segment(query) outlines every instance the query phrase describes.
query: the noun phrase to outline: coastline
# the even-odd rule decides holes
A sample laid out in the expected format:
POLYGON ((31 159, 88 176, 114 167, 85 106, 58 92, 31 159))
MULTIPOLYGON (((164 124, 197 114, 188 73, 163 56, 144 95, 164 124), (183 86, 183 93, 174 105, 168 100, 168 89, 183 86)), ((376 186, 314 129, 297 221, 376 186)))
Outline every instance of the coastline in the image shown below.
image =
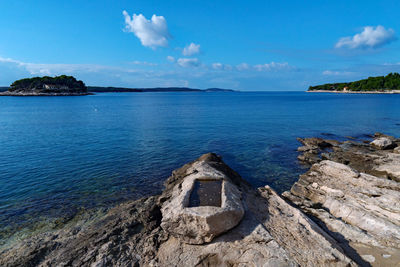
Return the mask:
POLYGON ((319 90, 308 90, 305 92, 310 93, 332 93, 351 94, 400 94, 400 90, 382 91, 337 91, 319 90))
POLYGON ((0 96, 15 96, 19 97, 32 96, 80 96, 89 95, 93 95, 95 94, 90 92, 78 93, 39 93, 33 92, 35 93, 16 92, 11 92, 5 91, 7 92, 2 92, 1 91, 0 96))
POLYGON ((317 138, 303 138, 297 139, 304 145, 297 150, 301 153, 299 160, 311 168, 292 186, 291 190, 279 195, 268 186, 253 188, 215 154, 206 154, 174 171, 165 183, 165 189, 162 194, 122 203, 111 209, 105 214, 94 213, 67 220, 65 225, 20 241, 0 253, 0 265, 38 265, 42 264, 57 265, 67 261, 73 265, 88 266, 92 264, 104 265, 123 265, 135 263, 146 266, 180 265, 185 266, 196 266, 201 263, 216 264, 242 262, 250 264, 256 261, 278 264, 321 265, 332 263, 342 266, 367 266, 394 265, 399 262, 400 246, 397 236, 399 226, 396 222, 396 203, 389 200, 399 198, 400 180, 400 139, 376 133, 373 142, 340 141, 317 138), (165 219, 173 220, 177 209, 173 204, 177 202, 187 180, 195 174, 201 177, 213 175, 226 176, 244 195, 241 200, 246 211, 242 221, 234 228, 223 233, 213 242, 193 245, 185 241, 185 236, 178 233, 188 227, 191 237, 201 234, 195 230, 201 220, 185 226, 186 219, 179 220, 179 226, 165 219), (380 230, 385 226, 394 236, 387 235, 380 230), (358 214, 373 223, 364 225, 358 214), (241 257, 240 249, 246 249, 246 258, 241 257), (345 216, 338 216, 335 212, 350 212, 345 216), (357 203, 367 203, 367 208, 357 203))

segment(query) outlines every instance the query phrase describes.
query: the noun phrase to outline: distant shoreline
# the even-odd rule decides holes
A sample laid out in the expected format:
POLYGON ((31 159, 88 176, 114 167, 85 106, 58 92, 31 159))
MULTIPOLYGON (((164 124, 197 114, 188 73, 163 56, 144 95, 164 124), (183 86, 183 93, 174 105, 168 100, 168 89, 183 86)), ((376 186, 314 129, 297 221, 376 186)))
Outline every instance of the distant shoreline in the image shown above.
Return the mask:
POLYGON ((96 93, 135 93, 158 92, 238 92, 231 89, 213 88, 201 89, 197 89, 185 87, 166 87, 144 88, 136 88, 114 87, 107 87, 91 86, 87 86, 87 92, 81 93, 74 93, 66 92, 54 93, 26 92, 19 91, 17 92, 12 92, 8 91, 11 87, 0 87, 0 96, 67 96, 92 95, 96 93))
POLYGON ((320 90, 308 90, 305 92, 312 93, 332 93, 351 94, 400 94, 400 90, 381 91, 338 91, 320 90))
POLYGON ((21 92, 15 92, 3 91, 5 92, 0 92, 0 96, 14 96, 18 97, 31 96, 79 96, 90 95, 94 95, 94 94, 90 92, 78 93, 67 93, 69 92, 61 93, 39 93, 35 92, 31 93, 21 92))
POLYGON ((184 87, 165 87, 143 88, 136 88, 114 87, 108 87, 92 86, 88 86, 88 92, 99 93, 103 93, 108 92, 112 93, 119 92, 131 92, 135 93, 152 92, 234 92, 235 90, 230 89, 214 88, 200 89, 184 87))

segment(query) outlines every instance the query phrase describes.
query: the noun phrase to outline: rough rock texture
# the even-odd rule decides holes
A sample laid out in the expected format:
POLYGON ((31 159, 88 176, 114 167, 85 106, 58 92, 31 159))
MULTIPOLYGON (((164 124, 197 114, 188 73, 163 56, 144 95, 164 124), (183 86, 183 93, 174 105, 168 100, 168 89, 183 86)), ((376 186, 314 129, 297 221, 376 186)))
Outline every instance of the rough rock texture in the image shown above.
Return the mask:
POLYGON ((53 232, 47 232, 15 244, 11 247, 0 252, 0 266, 116 266, 135 266, 142 262, 149 261, 155 257, 155 249, 164 237, 162 231, 158 228, 161 218, 161 213, 156 204, 157 196, 122 204, 110 210, 103 218, 90 222, 86 225, 81 223, 53 232))
POLYGON ((384 150, 385 149, 390 149, 396 147, 396 144, 390 139, 386 137, 381 137, 377 138, 369 144, 371 144, 371 145, 376 147, 376 148, 384 150))
POLYGON ((104 217, 85 224, 79 224, 49 233, 44 233, 15 244, 11 247, 0 252, 0 266, 172 266, 355 266, 354 261, 344 254, 338 242, 336 241, 314 222, 297 209, 289 205, 268 187, 257 190, 253 189, 236 173, 232 170, 215 154, 206 154, 194 162, 187 164, 175 171, 165 184, 165 189, 161 195, 122 204, 110 210, 104 217), (178 236, 171 235, 161 227, 162 216, 161 208, 169 203, 176 196, 174 190, 182 185, 187 177, 195 171, 203 171, 198 166, 213 170, 226 176, 241 192, 243 205, 245 212, 243 219, 236 227, 217 237, 209 243, 201 245, 188 244, 178 236))
POLYGON ((335 140, 325 140, 321 138, 311 137, 313 138, 297 138, 298 141, 304 145, 298 148, 298 152, 302 152, 302 154, 298 156, 299 161, 305 164, 310 165, 318 162, 321 160, 320 155, 321 152, 331 148, 340 144, 341 143, 335 140))
MULTIPOLYGON (((396 266, 400 264, 400 182, 400 154, 394 154, 392 150, 382 150, 375 145, 352 142, 344 142, 333 147, 333 151, 321 154, 321 159, 293 185, 290 191, 282 194, 312 218, 325 230, 340 243, 348 255, 359 255, 365 261, 377 266, 396 266)), ((399 140, 392 137, 390 139, 393 144, 397 144, 399 140)), ((378 140, 384 137, 377 136, 378 140)))
POLYGON ((161 227, 173 235, 188 243, 195 244, 202 244, 206 242, 210 242, 214 237, 223 233, 237 225, 244 215, 244 211, 241 199, 241 193, 236 185, 234 185, 228 176, 224 173, 217 170, 204 161, 199 161, 194 163, 187 171, 189 173, 181 184, 174 186, 171 198, 162 205, 162 222, 161 227), (195 182, 200 179, 203 181, 221 181, 222 192, 217 192, 222 200, 220 207, 214 206, 205 206, 189 207, 189 201, 195 182))
MULTIPOLYGON (((289 205, 283 200, 270 188, 263 188, 258 192, 251 187, 213 154, 208 154, 205 163, 216 170, 224 173, 242 190, 243 205, 245 209, 244 217, 238 226, 216 238, 210 243, 203 245, 190 245, 179 239, 171 236, 165 243, 161 244, 158 254, 158 261, 161 265, 182 266, 306 266, 341 266, 354 265, 353 261, 344 255, 339 245, 318 226, 301 212, 289 205)), ((193 165, 187 168, 187 175, 192 172, 193 165)))

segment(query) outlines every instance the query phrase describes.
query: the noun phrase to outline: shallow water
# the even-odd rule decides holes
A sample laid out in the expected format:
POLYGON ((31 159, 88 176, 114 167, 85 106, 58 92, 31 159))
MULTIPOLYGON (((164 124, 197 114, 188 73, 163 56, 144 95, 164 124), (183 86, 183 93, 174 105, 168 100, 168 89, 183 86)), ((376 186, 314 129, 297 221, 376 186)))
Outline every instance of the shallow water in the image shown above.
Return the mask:
POLYGON ((73 213, 81 208, 106 207, 121 201, 159 192, 162 187, 162 181, 168 177, 171 171, 207 152, 215 152, 223 156, 224 160, 254 186, 270 185, 280 192, 289 188, 303 170, 296 160, 298 143, 295 137, 320 136, 335 139, 343 139, 346 135, 362 139, 375 131, 400 136, 400 95, 323 94, 298 92, 237 92, 233 93, 110 93, 76 97, 0 97, 0 228, 7 227, 14 230, 41 218, 55 217, 73 213))

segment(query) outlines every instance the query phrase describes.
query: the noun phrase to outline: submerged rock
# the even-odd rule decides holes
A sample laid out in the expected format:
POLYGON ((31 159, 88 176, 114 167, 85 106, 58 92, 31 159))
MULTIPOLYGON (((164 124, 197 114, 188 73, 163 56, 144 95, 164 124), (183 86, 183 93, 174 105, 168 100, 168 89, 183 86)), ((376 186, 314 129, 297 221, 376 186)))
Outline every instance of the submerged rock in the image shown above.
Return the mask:
POLYGON ((311 138, 297 138, 298 141, 304 145, 300 147, 296 150, 303 153, 298 156, 299 161, 304 164, 311 165, 320 161, 321 161, 320 153, 325 152, 325 151, 341 144, 339 141, 333 140, 327 140, 320 138, 313 137, 311 138))
MULTIPOLYGON (((288 204, 268 186, 255 190, 215 154, 206 154, 195 161, 175 170, 165 184, 165 189, 162 194, 122 204, 110 210, 104 217, 92 221, 69 226, 57 231, 45 233, 22 241, 0 252, 0 266, 151 266, 355 266, 354 261, 345 254, 339 243, 299 210, 288 204), (211 213, 199 209, 202 202, 190 206, 190 199, 196 181, 204 178, 221 181, 221 197, 220 208, 214 198, 210 203, 215 206, 207 206, 211 213), (198 218, 194 214, 198 212, 203 219, 212 213, 218 214, 228 202, 229 197, 232 205, 226 209, 235 212, 234 216, 227 214, 218 217, 225 226, 208 221, 197 224, 190 223, 190 218, 198 218), (176 216, 187 216, 180 222, 176 216), (189 203, 185 200, 189 196, 189 203), (193 227, 193 232, 188 231, 193 227)), ((219 194, 219 190, 212 193, 212 198, 219 194)))

